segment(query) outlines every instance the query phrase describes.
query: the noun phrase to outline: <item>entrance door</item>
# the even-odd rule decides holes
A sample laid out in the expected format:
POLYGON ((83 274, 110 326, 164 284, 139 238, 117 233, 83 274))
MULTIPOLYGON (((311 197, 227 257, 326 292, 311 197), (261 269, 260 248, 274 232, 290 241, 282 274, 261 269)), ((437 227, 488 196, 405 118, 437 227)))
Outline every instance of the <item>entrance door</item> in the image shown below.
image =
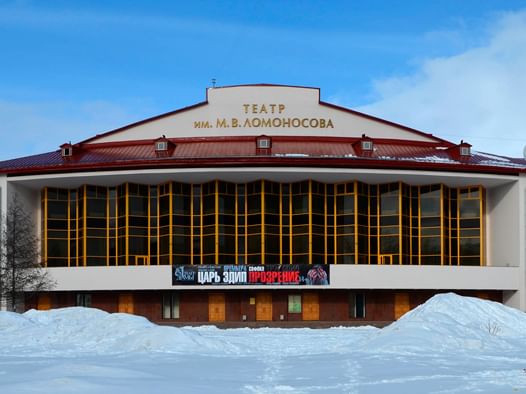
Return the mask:
POLYGON ((118 313, 126 313, 133 314, 134 310, 133 295, 132 293, 123 293, 119 295, 118 313))
POLYGON ((50 310, 51 308, 51 298, 49 294, 39 294, 37 300, 37 310, 50 310))
POLYGON ((395 297, 394 314, 395 320, 397 320, 403 315, 410 310, 409 294, 407 293, 395 293, 395 297))
POLYGON ((221 322, 225 321, 225 293, 209 293, 209 322, 221 322))
POLYGON ((318 293, 303 293, 303 301, 302 316, 303 320, 315 321, 319 320, 319 300, 318 293))
POLYGON ((263 293, 256 293, 256 321, 272 321, 272 294, 267 292, 263 293))

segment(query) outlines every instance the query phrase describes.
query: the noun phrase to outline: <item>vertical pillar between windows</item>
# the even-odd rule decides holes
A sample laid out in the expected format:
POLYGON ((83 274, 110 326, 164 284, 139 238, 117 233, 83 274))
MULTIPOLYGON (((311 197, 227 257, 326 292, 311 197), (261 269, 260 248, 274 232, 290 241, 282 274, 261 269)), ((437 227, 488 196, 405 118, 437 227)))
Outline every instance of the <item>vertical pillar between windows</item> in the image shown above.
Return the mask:
POLYGON ((282 204, 283 206, 282 197, 282 184, 280 181, 279 186, 279 209, 278 207, 279 215, 279 262, 281 266, 283 263, 283 219, 282 221, 283 213, 283 209, 282 204))
POLYGON ((440 266, 444 265, 444 252, 445 248, 444 229, 444 185, 440 183, 440 266))
POLYGON ((129 183, 125 183, 125 265, 128 266, 129 264, 129 183))
POLYGON ((485 194, 485 189, 478 185, 479 192, 480 208, 480 239, 480 265, 485 267, 486 263, 486 250, 485 246, 486 238, 485 221, 486 223, 485 211, 486 213, 485 206, 486 201, 485 194))
POLYGON ((87 185, 84 185, 81 187, 82 191, 83 213, 83 224, 82 222, 83 230, 83 235, 82 239, 83 243, 83 262, 82 266, 86 266, 87 264, 87 196, 87 185))
POLYGON ((421 254, 422 246, 422 234, 421 207, 421 186, 417 186, 417 190, 418 196, 417 195, 418 203, 418 264, 422 266, 422 252, 421 254))
POLYGON ((461 261, 460 248, 460 238, 461 240, 460 231, 460 192, 461 188, 456 188, 456 232, 457 236, 456 237, 457 249, 456 253, 457 257, 457 266, 460 266, 461 261))
POLYGON ((312 214, 312 181, 313 180, 309 179, 308 184, 308 223, 309 221, 308 227, 309 225, 308 234, 308 264, 312 264, 312 241, 313 237, 312 214))
POLYGON ((288 199, 289 203, 289 264, 293 264, 293 227, 292 202, 293 198, 292 189, 292 183, 289 183, 288 191, 289 197, 288 199))
POLYGON ((46 267, 47 267, 48 249, 48 199, 48 190, 47 186, 44 190, 43 196, 44 216, 44 244, 43 248, 44 262, 46 267))
POLYGON ((168 185, 169 203, 169 225, 168 223, 169 231, 169 238, 168 242, 169 248, 169 265, 171 266, 173 263, 173 183, 171 180, 168 185))
POLYGON ((357 181, 353 181, 353 185, 354 219, 354 260, 356 266, 358 263, 359 256, 358 251, 358 186, 357 181))
POLYGON ((332 208, 333 226, 333 243, 334 253, 333 251, 334 259, 334 265, 338 264, 338 256, 337 239, 338 241, 337 234, 337 200, 337 186, 335 183, 333 186, 333 204, 332 208))
MULTIPOLYGON (((110 266, 110 198, 109 187, 107 187, 106 196, 106 266, 110 266)), ((68 210, 69 208, 69 203, 68 205, 68 210)), ((69 251, 69 247, 68 245, 68 249, 69 251)))
POLYGON ((237 182, 234 186, 234 227, 235 225, 234 232, 234 252, 235 264, 238 265, 239 263, 239 252, 238 248, 239 244, 238 235, 238 212, 239 214, 238 205, 238 189, 237 182))
POLYGON ((323 188, 324 194, 323 198, 324 204, 324 258, 325 264, 327 264, 328 258, 328 235, 327 228, 328 224, 327 217, 327 184, 324 183, 323 188))
POLYGON ((261 256, 261 262, 264 266, 265 262, 265 208, 265 181, 261 179, 261 196, 260 194, 261 202, 261 256))
POLYGON ((246 265, 248 262, 248 198, 247 183, 244 183, 244 201, 243 199, 244 207, 244 241, 245 245, 244 250, 244 261, 246 265))
POLYGON ((219 189, 218 180, 215 180, 213 184, 214 184, 214 203, 215 207, 214 212, 215 221, 215 225, 214 234, 215 232, 214 241, 214 251, 215 257, 214 259, 215 265, 219 265, 219 189))
POLYGON ((200 245, 199 253, 200 257, 200 265, 204 264, 203 263, 204 256, 203 255, 203 204, 203 185, 201 184, 199 188, 199 219, 200 227, 199 231, 200 245))
MULTIPOLYGON (((402 182, 398 181, 398 203, 399 201, 398 210, 399 208, 398 215, 398 224, 399 222, 398 230, 399 246, 398 244, 399 253, 398 251, 399 259, 399 265, 402 265, 403 253, 403 233, 402 229, 403 223, 403 197, 402 182)), ((392 260, 391 263, 392 265, 392 260)))

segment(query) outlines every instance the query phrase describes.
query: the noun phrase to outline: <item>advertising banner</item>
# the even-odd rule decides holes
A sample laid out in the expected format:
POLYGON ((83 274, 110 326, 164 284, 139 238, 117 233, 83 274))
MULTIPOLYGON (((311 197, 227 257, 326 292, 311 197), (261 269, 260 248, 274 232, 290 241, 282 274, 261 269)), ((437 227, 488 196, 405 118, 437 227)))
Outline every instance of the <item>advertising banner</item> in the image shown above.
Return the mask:
POLYGON ((174 265, 172 268, 172 284, 175 285, 329 285, 329 265, 279 265, 273 264, 271 265, 174 265))

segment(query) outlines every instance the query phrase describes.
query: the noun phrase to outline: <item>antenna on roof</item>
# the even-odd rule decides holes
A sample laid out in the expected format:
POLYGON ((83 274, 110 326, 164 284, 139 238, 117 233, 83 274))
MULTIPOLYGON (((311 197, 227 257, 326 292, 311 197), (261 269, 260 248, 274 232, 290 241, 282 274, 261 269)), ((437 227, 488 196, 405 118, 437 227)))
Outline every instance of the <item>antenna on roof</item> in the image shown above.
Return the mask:
POLYGON ((211 79, 212 87, 213 88, 215 88, 216 84, 216 79, 214 78, 211 79))

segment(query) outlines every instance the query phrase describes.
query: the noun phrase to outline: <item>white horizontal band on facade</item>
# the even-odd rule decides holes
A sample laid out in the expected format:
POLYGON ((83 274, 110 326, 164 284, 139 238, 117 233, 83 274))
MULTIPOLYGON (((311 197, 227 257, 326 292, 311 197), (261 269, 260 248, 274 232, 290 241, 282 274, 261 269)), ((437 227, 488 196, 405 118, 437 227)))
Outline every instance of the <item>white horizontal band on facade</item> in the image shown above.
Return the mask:
POLYGON ((520 269, 516 267, 499 267, 441 266, 389 266, 367 265, 330 265, 330 285, 326 286, 248 285, 238 286, 234 285, 220 286, 205 285, 197 286, 172 286, 172 267, 167 265, 159 266, 80 267, 48 268, 48 272, 56 282, 55 291, 154 290, 165 290, 260 289, 306 289, 310 288, 321 289, 407 289, 422 290, 426 289, 441 290, 463 289, 468 290, 520 290, 520 269))

